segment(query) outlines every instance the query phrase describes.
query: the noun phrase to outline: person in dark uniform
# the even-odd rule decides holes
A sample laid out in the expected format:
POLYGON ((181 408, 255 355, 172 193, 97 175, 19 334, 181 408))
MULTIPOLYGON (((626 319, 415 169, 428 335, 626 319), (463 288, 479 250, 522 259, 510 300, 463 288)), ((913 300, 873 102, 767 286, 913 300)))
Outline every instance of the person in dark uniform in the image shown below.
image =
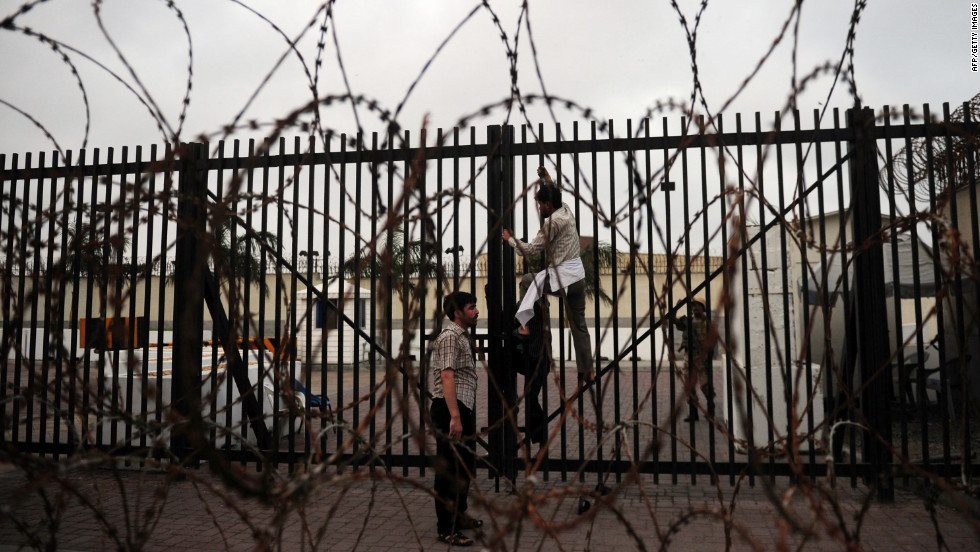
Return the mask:
POLYGON ((691 422, 699 420, 699 414, 695 404, 697 400, 696 389, 700 388, 707 402, 708 413, 713 416, 714 408, 714 394, 710 379, 710 369, 717 337, 715 329, 706 312, 705 304, 698 300, 691 300, 691 314, 673 320, 683 334, 682 343, 679 351, 683 353, 683 360, 678 366, 678 372, 685 384, 686 388, 690 390, 691 398, 688 417, 683 421, 691 422))

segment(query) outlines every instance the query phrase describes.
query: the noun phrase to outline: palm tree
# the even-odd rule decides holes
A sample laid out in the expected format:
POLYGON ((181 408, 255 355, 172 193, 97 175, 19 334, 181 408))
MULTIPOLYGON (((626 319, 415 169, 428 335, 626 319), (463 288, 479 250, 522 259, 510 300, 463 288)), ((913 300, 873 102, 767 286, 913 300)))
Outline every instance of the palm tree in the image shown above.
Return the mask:
POLYGON ((106 284, 111 281, 122 279, 132 284, 134 279, 138 279, 147 275, 149 270, 149 263, 136 263, 134 273, 132 263, 124 260, 120 263, 116 260, 129 249, 130 239, 123 235, 112 235, 107 238, 93 224, 73 222, 67 229, 68 241, 64 259, 64 274, 68 277, 72 277, 76 274, 83 278, 92 278, 100 284, 106 284))
POLYGON ((275 234, 265 231, 246 230, 241 227, 232 232, 232 228, 238 222, 233 218, 227 218, 217 226, 214 232, 214 248, 212 252, 215 274, 220 286, 235 281, 239 289, 243 289, 246 281, 257 286, 267 296, 268 291, 263 264, 264 258, 267 266, 275 266, 276 261, 273 252, 278 251, 279 241, 275 234))
POLYGON ((590 240, 582 251, 581 256, 585 271, 586 294, 594 300, 597 298, 607 305, 612 305, 612 298, 599 286, 599 275, 602 269, 615 268, 617 255, 609 243, 600 241, 596 247, 597 240, 590 240), (595 251, 598 255, 598 268, 595 262, 595 251))
POLYGON ((372 274, 372 263, 377 257, 380 272, 392 275, 392 289, 404 298, 406 290, 404 280, 405 275, 413 279, 426 278, 435 278, 440 269, 437 246, 435 240, 411 240, 406 243, 404 231, 397 228, 390 233, 391 238, 379 247, 377 253, 369 250, 358 255, 352 255, 345 259, 342 266, 342 273, 346 279, 361 279, 377 277, 379 274, 372 274))
MULTIPOLYGON (((268 295, 268 286, 263 265, 263 258, 266 262, 266 267, 275 266, 276 261, 274 252, 278 250, 279 242, 277 235, 264 231, 246 230, 242 224, 233 234, 232 229, 239 222, 234 218, 227 218, 214 229, 211 256, 214 274, 220 288, 224 288, 226 284, 235 283, 239 295, 245 288, 245 284, 257 285, 264 295, 268 295)), ((172 273, 167 276, 168 284, 173 285, 176 275, 172 273)))

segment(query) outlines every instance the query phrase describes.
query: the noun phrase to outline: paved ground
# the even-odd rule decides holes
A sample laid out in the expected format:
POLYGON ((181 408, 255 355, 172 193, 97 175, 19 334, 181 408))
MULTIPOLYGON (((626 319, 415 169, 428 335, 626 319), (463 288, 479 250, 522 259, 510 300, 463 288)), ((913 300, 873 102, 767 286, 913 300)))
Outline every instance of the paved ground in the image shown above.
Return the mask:
MULTIPOLYGON (((262 501, 232 490, 204 468, 192 472, 186 480, 174 481, 161 472, 74 467, 41 485, 29 482, 22 472, 9 469, 0 475, 0 552, 30 548, 68 551, 99 550, 327 550, 335 551, 446 550, 435 538, 435 514, 429 493, 433 472, 390 475, 367 471, 317 474, 309 483, 298 477, 284 487, 274 487, 280 498, 262 501)), ((538 481, 520 475, 514 489, 498 488, 483 470, 471 495, 472 511, 487 522, 474 549, 591 551, 626 550, 980 550, 980 514, 974 502, 972 512, 948 499, 933 507, 922 496, 900 489, 893 504, 868 501, 866 488, 851 489, 847 478, 829 492, 787 490, 785 478, 778 489, 768 493, 758 479, 755 486, 707 485, 701 476, 697 485, 671 483, 663 476, 659 485, 647 474, 599 500, 588 497, 594 507, 581 516, 578 512, 581 489, 595 487, 595 474, 585 475, 587 484, 565 481, 556 472, 538 481)), ((604 400, 605 420, 615 420, 619 409, 670 428, 671 398, 669 380, 657 381, 648 370, 620 382, 625 388, 657 391, 638 409, 633 400, 604 400)), ((345 392, 334 396, 335 406, 347 406, 368 388, 369 377, 360 372, 358 380, 348 373, 330 374, 330 385, 345 392)), ((680 435, 699 448, 711 443, 712 427, 705 419, 693 425, 676 422, 680 435)), ((592 451, 598 444, 595 434, 587 432, 583 441, 576 428, 569 427, 569 451, 592 451)), ((378 427, 364 430, 379 435, 386 421, 399 426, 398 410, 377 414, 378 427)), ((370 403, 363 402, 343 414, 349 422, 367 419, 370 403)), ((622 430, 636 432, 642 445, 652 441, 648 424, 622 430)), ((549 380, 549 404, 553 405, 559 392, 553 380, 549 380)), ((729 453, 722 447, 709 458, 725 463, 729 453)), ((550 447, 553 459, 559 454, 564 442, 557 441, 550 447)), ((258 475, 253 471, 236 475, 237 480, 250 480, 258 475)), ((585 418, 592 420, 594 408, 584 407, 585 418)), ((478 412, 487 412, 484 392, 478 412)), ((410 439, 409 448, 417 451, 420 445, 410 439)), ((669 439, 663 458, 671 455, 669 439)))
MULTIPOLYGON (((371 478, 368 471, 321 475, 315 488, 301 485, 287 487, 276 509, 228 489, 203 468, 184 481, 171 481, 164 473, 101 469, 62 473, 64 485, 31 486, 19 471, 0 474, 0 551, 26 549, 89 550, 329 550, 334 551, 439 550, 448 548, 435 540, 435 515, 427 489, 432 475, 371 478)), ((475 549, 596 551, 611 550, 765 550, 980 550, 979 518, 951 505, 936 505, 934 517, 922 497, 901 489, 893 504, 870 503, 864 511, 866 490, 838 489, 830 495, 782 491, 771 497, 759 485, 747 488, 654 484, 647 479, 625 485, 600 500, 590 498, 594 508, 579 516, 579 486, 558 481, 534 484, 521 476, 516 492, 495 491, 493 481, 483 478, 471 493, 471 511, 486 521, 475 549)))

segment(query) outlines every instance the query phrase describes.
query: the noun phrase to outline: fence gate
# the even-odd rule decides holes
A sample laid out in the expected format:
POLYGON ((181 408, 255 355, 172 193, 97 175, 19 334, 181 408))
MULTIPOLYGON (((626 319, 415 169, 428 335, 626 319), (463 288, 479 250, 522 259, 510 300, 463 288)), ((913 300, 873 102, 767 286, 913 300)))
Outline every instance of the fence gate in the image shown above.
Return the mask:
POLYGON ((481 468, 500 481, 540 469, 544 478, 616 483, 633 470, 663 481, 754 483, 757 477, 834 477, 870 482, 887 498, 894 484, 925 472, 969 479, 977 475, 978 291, 977 101, 919 121, 907 107, 876 119, 870 110, 654 120, 512 127, 372 135, 153 147, 0 156, 0 259, 5 450, 62 457, 99 449, 144 462, 229 459, 257 466, 327 463, 425 472, 435 444, 428 428, 429 343, 447 321, 438 310, 442 294, 461 288, 477 294, 483 322, 473 335, 483 373, 478 411, 481 468), (598 379, 580 391, 562 300, 551 298, 548 319, 552 368, 537 398, 548 416, 548 444, 524 442, 530 383, 519 372, 513 321, 520 277, 539 268, 502 242, 503 226, 526 241, 540 228, 533 200, 536 167, 546 166, 562 187, 564 200, 576 215, 590 298, 586 308, 598 379), (698 301, 711 321, 701 357, 681 344, 698 301), (703 378, 685 367, 706 360, 703 378))

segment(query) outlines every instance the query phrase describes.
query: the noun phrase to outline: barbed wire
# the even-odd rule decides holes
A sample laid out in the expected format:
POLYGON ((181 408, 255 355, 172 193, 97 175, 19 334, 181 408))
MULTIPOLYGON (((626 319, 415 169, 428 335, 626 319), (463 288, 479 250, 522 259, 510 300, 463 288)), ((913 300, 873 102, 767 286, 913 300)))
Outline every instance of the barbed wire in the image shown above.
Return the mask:
MULTIPOLYGON (((400 351, 388 351, 383 378, 372 382, 369 390, 332 410, 315 411, 298 401, 279 358, 264 366, 252 392, 261 394, 262 381, 271 380, 275 404, 287 411, 287 420, 299 419, 312 447, 305 464, 284 471, 277 468, 275 457, 258 448, 244 427, 229 428, 222 424, 223 411, 211 413, 200 420, 184 420, 174 413, 158 411, 152 420, 127 408, 120 388, 86 379, 63 336, 53 333, 51 355, 72 361, 62 381, 47 381, 48 374, 22 360, 30 375, 30 385, 16 390, 12 383, 4 382, 9 392, 2 402, 6 412, 32 405, 52 411, 65 423, 77 447, 73 454, 52 460, 17 449, 16 443, 6 436, 0 446, 0 454, 27 477, 24 494, 37 493, 48 506, 44 523, 21 519, 14 512, 4 511, 23 540, 38 548, 55 547, 58 537, 45 529, 56 526, 70 496, 92 514, 114 548, 137 550, 150 545, 169 485, 174 477, 192 481, 213 525, 221 530, 225 524, 212 501, 230 509, 235 517, 253 532, 257 549, 282 549, 281 524, 293 512, 305 512, 322 489, 337 490, 337 497, 324 520, 305 520, 303 543, 314 548, 329 547, 325 536, 328 524, 340 515, 350 485, 371 485, 372 498, 377 485, 388 484, 434 494, 428 480, 400 475, 385 463, 386 455, 403 446, 415 446, 421 456, 425 454, 427 438, 437 436, 423 414, 425 398, 420 386, 426 376, 415 371, 425 363, 413 362, 408 344, 426 333, 426 322, 414 327, 405 327, 400 351), (167 473, 167 479, 150 493, 154 498, 142 518, 121 521, 110 519, 105 508, 72 474, 98 468, 115 475, 126 463, 167 473), (185 463, 181 453, 171 448, 170 434, 183 431, 205 437, 194 455, 207 462, 217 480, 185 463), (263 459, 262 472, 249 472, 224 457, 218 447, 219 442, 234 443, 234 448, 263 459), (92 420, 104 418, 124 423, 127 433, 103 451, 95 435, 106 428, 92 427, 92 420), (386 400, 397 409, 373 435, 369 430, 386 400), (380 442, 377 437, 404 420, 412 426, 390 442, 380 442), (273 510, 273 515, 262 519, 244 504, 253 500, 273 510), (66 408, 56 394, 69 389, 77 409, 66 408), (43 486, 52 482, 64 496, 53 498, 43 486), (328 437, 338 442, 333 452, 319 447, 328 437), (354 413, 369 404, 368 415, 359 420, 354 413), (143 436, 149 439, 145 446, 133 447, 143 436), (277 396, 275 389, 288 390, 277 396)), ((569 484, 555 485, 548 490, 537 489, 533 467, 522 475, 527 487, 513 483, 505 507, 485 495, 474 497, 493 518, 494 533, 486 532, 483 543, 489 550, 509 550, 507 538, 518 538, 519 522, 527 519, 561 549, 561 532, 594 519, 595 509, 602 508, 614 514, 618 526, 638 549, 647 549, 639 535, 636 523, 656 524, 660 550, 666 550, 684 526, 699 517, 717 519, 723 524, 727 549, 732 547, 736 535, 761 551, 763 544, 753 539, 748 526, 734 521, 741 485, 769 458, 784 457, 795 477, 783 495, 771 487, 767 478, 760 478, 777 513, 779 526, 808 543, 818 538, 813 525, 825 526, 845 547, 860 548, 860 526, 871 504, 872 491, 854 520, 846 517, 833 490, 833 482, 806 477, 801 446, 831 439, 835 431, 849 429, 839 423, 829 427, 804 428, 796 417, 789 428, 777 427, 769 420, 777 438, 766 450, 751 447, 748 441, 736 437, 717 418, 711 421, 721 437, 752 452, 748 467, 736 476, 737 483, 726 497, 720 486, 715 487, 719 508, 688 507, 670 519, 660 519, 637 471, 641 463, 658 452, 668 440, 702 460, 715 481, 719 477, 711 460, 671 427, 682 407, 680 400, 662 426, 630 416, 610 423, 581 405, 581 393, 566 393, 556 370, 553 376, 561 397, 561 418, 549 437, 549 445, 566 421, 596 436, 596 443, 569 484), (559 508, 563 501, 583 496, 582 476, 587 462, 601 462, 603 455, 624 454, 632 469, 615 489, 635 488, 651 513, 649 520, 628 519, 616 503, 616 493, 594 497, 596 503, 590 514, 548 518, 542 513, 547 505, 559 508), (804 522, 784 506, 792 493, 802 494, 810 502, 812 519, 804 522), (641 431, 651 432, 639 458, 622 442, 641 431)), ((335 0, 321 2, 296 36, 290 36, 270 18, 240 0, 230 1, 265 24, 281 40, 282 54, 250 94, 244 106, 225 124, 198 137, 209 143, 230 138, 242 131, 260 132, 265 136, 251 157, 258 160, 281 141, 286 133, 297 130, 309 139, 303 150, 308 155, 317 140, 324 150, 345 135, 350 148, 364 147, 363 134, 370 116, 386 127, 385 144, 406 146, 401 119, 405 106, 441 55, 451 48, 451 41, 467 23, 483 21, 495 30, 500 54, 507 59, 510 81, 508 95, 457 117, 455 127, 466 128, 481 120, 505 125, 517 122, 527 125, 535 142, 541 141, 528 110, 542 104, 554 124, 560 122, 558 109, 594 124, 598 133, 614 139, 613 127, 596 108, 550 93, 536 46, 531 1, 524 1, 511 28, 488 1, 477 2, 454 24, 393 107, 355 91, 337 36, 338 18, 335 0), (270 120, 246 119, 245 114, 261 92, 276 79, 277 72, 288 58, 300 64, 311 99, 301 106, 284 106, 282 115, 270 120), (540 95, 522 91, 518 61, 522 37, 529 43, 531 60, 540 95), (341 76, 341 92, 327 90, 320 71, 331 40, 341 76), (338 107, 349 109, 357 127, 352 134, 326 124, 325 110, 338 107), (301 40, 312 32, 315 44, 312 52, 301 47, 301 40)), ((429 240, 445 229, 437 226, 437 212, 463 200, 488 209, 486 198, 477 197, 476 179, 488 170, 485 163, 475 168, 459 191, 425 194, 420 184, 425 158, 413 160, 389 176, 401 184, 402 193, 390 203, 380 194, 380 177, 374 174, 372 200, 358 202, 350 189, 345 199, 358 211, 354 219, 308 206, 310 216, 317 216, 351 237, 358 256, 374 264, 374 273, 414 279, 399 294, 379 277, 380 312, 398 303, 406 320, 436 320, 437 328, 444 323, 437 307, 423 306, 430 284, 419 274, 453 274, 457 263, 433 258, 418 268, 398 270, 389 245, 391 233, 409 228, 408 235, 422 235, 429 240), (376 222, 368 231, 358 226, 360 217, 376 222)), ((846 37, 839 60, 823 62, 808 70, 798 67, 799 27, 804 17, 802 0, 793 2, 769 46, 732 94, 715 108, 707 101, 698 60, 701 23, 712 2, 700 0, 692 22, 676 0, 669 0, 685 38, 678 50, 690 57, 692 73, 691 92, 686 98, 659 99, 643 109, 645 119, 668 111, 683 116, 688 131, 695 124, 702 133, 710 128, 721 134, 720 116, 753 82, 781 44, 789 43, 792 49, 791 90, 779 113, 793 113, 798 107, 798 96, 826 75, 833 77, 826 98, 836 93, 837 83, 846 83, 848 96, 858 105, 861 101, 855 74, 856 37, 861 17, 869 3, 856 0, 848 24, 846 37)), ((640 171, 640 160, 621 156, 638 193, 636 202, 609 209, 593 199, 597 184, 584 169, 562 172, 564 189, 619 240, 629 244, 629 231, 644 222, 652 228, 651 232, 669 254, 652 254, 652 266, 636 261, 638 251, 613 252, 615 261, 600 266, 600 274, 620 277, 616 302, 625 296, 627 278, 637 271, 669 275, 667 287, 685 281, 680 275, 691 270, 732 273, 733 266, 722 264, 724 255, 706 255, 707 244, 687 254, 683 248, 691 246, 684 239, 671 243, 660 220, 644 218, 646 205, 652 200, 667 169, 680 159, 684 148, 679 148, 654 171, 640 171), (570 185, 574 178, 580 187, 570 185)), ((168 152, 163 164, 179 157, 192 98, 195 53, 190 24, 175 0, 163 1, 171 18, 178 21, 186 38, 187 74, 177 117, 172 121, 140 76, 101 18, 102 0, 91 3, 101 33, 125 71, 111 70, 107 61, 80 50, 40 29, 20 24, 36 7, 55 0, 34 0, 23 4, 0 21, 0 32, 21 34, 56 52, 81 92, 85 123, 81 148, 88 146, 92 123, 90 105, 94 88, 88 87, 77 66, 78 58, 91 63, 124 87, 130 99, 149 114, 168 152)), ((717 194, 704 198, 704 205, 685 222, 685 231, 707 224, 707 214, 711 206, 724 205, 729 215, 705 233, 715 237, 728 235, 727 253, 741 250, 744 231, 756 204, 769 211, 798 247, 826 253, 795 219, 780 213, 781 202, 767 197, 752 170, 738 161, 737 151, 725 145, 712 154, 726 180, 717 194), (734 185, 744 177, 748 185, 734 185)), ((947 169, 949 156, 943 149, 946 145, 918 139, 891 162, 912 169, 894 174, 902 192, 926 202, 935 191, 923 186, 930 171, 943 182, 976 183, 976 165, 966 169, 978 150, 976 136, 958 135, 948 141, 953 147, 955 178, 947 169)), ((64 268, 82 247, 67 251, 59 260, 34 258, 39 248, 26 228, 17 230, 12 223, 0 230, 0 246, 21 256, 1 259, 3 295, 8 298, 16 280, 29 279, 52 286, 46 291, 65 289, 64 268)), ((295 202, 285 194, 299 176, 291 174, 267 194, 251 191, 246 168, 240 168, 228 179, 224 195, 212 197, 207 216, 215 228, 226 219, 242 221, 267 205, 295 206, 295 202), (259 206, 246 213, 236 210, 241 199, 259 199, 259 206)), ((170 243, 162 253, 140 256, 122 251, 130 230, 120 222, 116 230, 106 224, 98 229, 99 239, 88 242, 87 248, 105 251, 104 260, 111 256, 127 275, 135 264, 137 276, 167 276, 175 273, 170 243)), ((127 188, 133 195, 108 207, 130 213, 137 193, 146 201, 145 208, 154 213, 166 213, 165 220, 176 224, 172 189, 152 193, 146 175, 127 188)), ((947 282, 957 274, 979 279, 970 248, 948 224, 936 222, 944 246, 956 260, 947 270, 947 282)), ((907 458, 881 435, 873 434, 872 438, 882 440, 901 465, 902 474, 943 490, 977 492, 973 481, 961 481, 959 486, 931 473, 907 458)), ((345 272, 345 260, 324 261, 299 258, 290 271, 293 275, 320 274, 326 281, 345 272)), ((63 197, 63 206, 33 207, 38 223, 65 220, 68 215, 82 210, 85 199, 63 197)), ((22 321, 46 290, 33 285, 22 304, 4 305, 4 322, 22 321)), ((0 102, 41 130, 56 149, 64 164, 72 163, 68 151, 34 115, 1 98, 0 102)), ((746 401, 765 404, 765 397, 745 379, 734 378, 736 408, 746 409, 746 401)), ((667 318, 673 306, 666 304, 666 292, 640 316, 648 321, 667 318)), ((4 218, 27 218, 28 208, 3 191, 4 218)), ((256 333, 260 322, 233 306, 230 315, 232 325, 256 333)), ((971 100, 967 111, 960 107, 952 114, 950 121, 978 121, 980 94, 971 100)), ((217 362, 206 384, 212 385, 202 399, 204 405, 212 402, 227 383, 218 375, 217 362)), ((247 293, 234 277, 223 278, 222 291, 233 305, 247 293)), ((467 270, 478 277, 490 277, 486 257, 476 253, 467 270)), ((283 328, 283 335, 293 335, 300 326, 308 322, 309 313, 293 313, 296 319, 283 328)), ((108 294, 105 305, 120 308, 135 286, 121 294, 108 294)), ((5 359, 9 351, 20 350, 20 343, 14 343, 15 333, 5 331, 6 341, 0 349, 5 359)), ((513 407, 490 430, 505 423, 517 428, 520 422, 513 407)), ((517 446, 527 464, 543 461, 524 444, 517 446)), ((228 277, 225 258, 210 261, 209 268, 228 277)), ((428 542, 413 521, 410 528, 420 549, 428 542)), ((357 543, 366 545, 367 519, 358 529, 357 543)), ((849 423, 868 430, 870 426, 858 408, 858 420, 849 423)), ((801 402, 812 406, 814 396, 792 398, 793 409, 801 402)), ((934 524, 937 516, 934 503, 928 500, 925 507, 934 524)), ((855 406, 860 388, 844 397, 848 405, 855 406)), ((265 275, 282 275, 282 267, 265 266, 265 275)), ((67 239, 69 228, 63 223, 54 238, 67 239)), ((656 389, 644 389, 644 401, 655 401, 656 389)), ((399 499, 407 514, 415 507, 400 494, 399 499)), ((104 363, 104 356, 86 355, 85 362, 104 363)), ((893 221, 892 229, 924 219, 893 221)), ((203 243, 215 247, 215 236, 199 236, 203 243)), ((485 251, 490 237, 484 236, 475 251, 485 251)), ((740 344, 726 340, 721 345, 734 352, 740 344)), ((788 353, 778 361, 781 368, 792 364, 788 353)), ((693 392, 691 379, 681 382, 686 394, 693 392)), ((840 366, 833 362, 830 370, 841 381, 840 366)), ((499 475, 492 464, 481 464, 480 468, 499 475)), ((908 119, 922 119, 925 114, 903 113, 908 119)), ((722 310, 730 299, 727 288, 722 295, 722 310)), ((672 350, 659 355, 677 361, 672 350)), ((833 472, 833 458, 827 454, 828 471, 833 472)), ((773 147, 765 147, 760 166, 773 147)), ((941 548, 943 540, 937 523, 936 534, 941 548)), ((331 166, 332 176, 339 180, 338 168, 331 166)), ((298 223, 285 211, 290 227, 298 223)), ((155 386, 147 373, 143 385, 155 386)), ((970 521, 980 534, 980 523, 974 518, 970 521)), ((855 244, 852 254, 869 244, 855 244)), ((443 133, 437 147, 450 137, 443 133)), ((97 231, 94 227, 85 229, 94 237, 97 231)), ((877 244, 886 240, 881 230, 877 244)), ((880 118, 892 117, 891 113, 881 113, 880 118)), ((825 116, 827 101, 819 117, 825 116)), ((935 319, 929 313, 926 323, 935 319)), ((549 156, 547 163, 558 163, 549 156)), ((21 369, 14 364, 11 372, 21 369)))

